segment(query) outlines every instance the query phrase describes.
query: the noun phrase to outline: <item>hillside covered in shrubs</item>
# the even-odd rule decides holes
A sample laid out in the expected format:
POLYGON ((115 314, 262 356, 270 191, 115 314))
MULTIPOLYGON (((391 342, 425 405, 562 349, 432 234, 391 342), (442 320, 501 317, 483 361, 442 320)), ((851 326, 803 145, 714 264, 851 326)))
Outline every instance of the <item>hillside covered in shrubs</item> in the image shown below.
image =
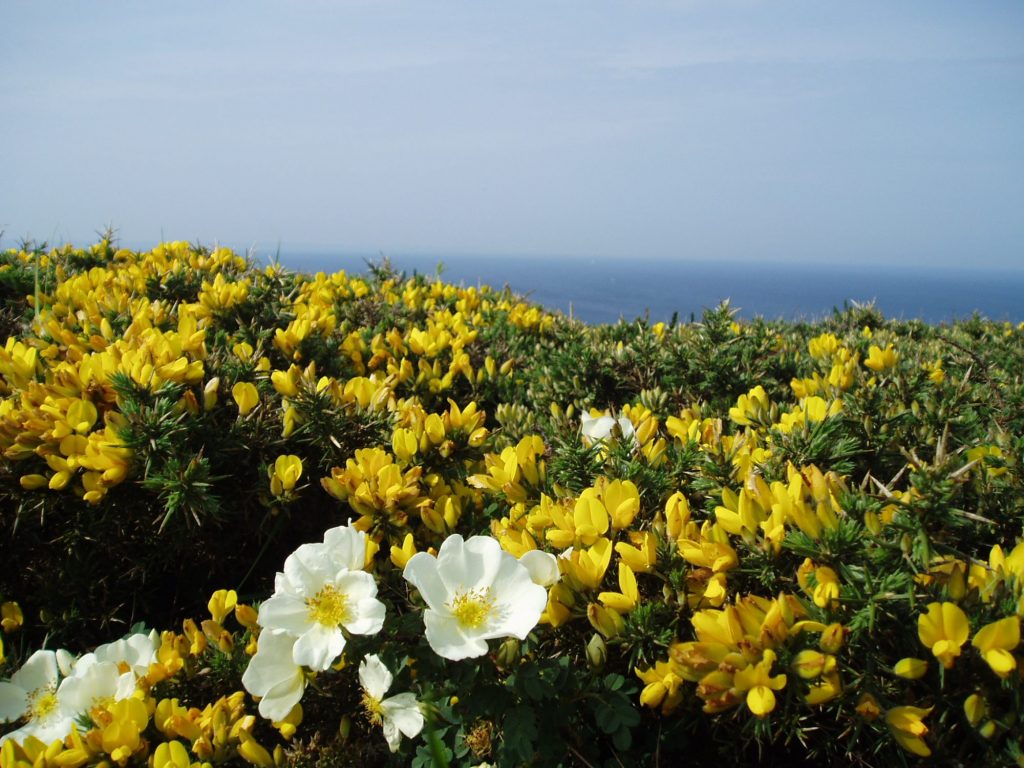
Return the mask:
POLYGON ((725 303, 694 322, 589 326, 528 303, 505 290, 450 285, 440 275, 398 274, 385 262, 354 274, 308 275, 256 264, 230 251, 174 242, 136 253, 105 240, 89 248, 19 248, 0 253, 0 601, 0 768, 107 766, 599 766, 734 763, 887 765, 1024 765, 1020 623, 1024 610, 1024 327, 974 318, 942 326, 887 320, 871 307, 850 306, 814 323, 740 320, 725 303))

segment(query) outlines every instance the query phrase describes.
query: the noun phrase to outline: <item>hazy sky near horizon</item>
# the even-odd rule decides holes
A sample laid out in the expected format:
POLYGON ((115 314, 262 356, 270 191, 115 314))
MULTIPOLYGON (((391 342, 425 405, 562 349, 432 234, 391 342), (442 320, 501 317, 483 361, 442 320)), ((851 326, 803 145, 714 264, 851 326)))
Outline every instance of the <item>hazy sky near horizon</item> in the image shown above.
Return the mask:
POLYGON ((1024 3, 1013 0, 979 2, 782 0, 449 2, 113 2, 6 0, 0 7, 0 169, 0 248, 21 238, 87 244, 109 223, 129 245, 150 245, 165 237, 289 252, 307 249, 394 253, 566 255, 679 259, 881 261, 1022 267, 1024 239, 1024 3))

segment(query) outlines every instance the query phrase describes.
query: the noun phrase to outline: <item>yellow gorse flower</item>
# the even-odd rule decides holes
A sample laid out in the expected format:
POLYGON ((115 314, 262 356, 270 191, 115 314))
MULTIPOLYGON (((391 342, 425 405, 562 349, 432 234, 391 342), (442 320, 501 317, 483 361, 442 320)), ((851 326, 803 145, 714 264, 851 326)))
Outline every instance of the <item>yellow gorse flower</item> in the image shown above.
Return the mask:
POLYGON ((981 628, 976 634, 972 641, 972 645, 978 650, 989 667, 1001 678, 1007 678, 1017 666, 1017 661, 1012 652, 1020 643, 1020 618, 1016 616, 1011 616, 991 623, 981 628))
POLYGON ((303 472, 303 466, 300 457, 290 454, 277 457, 272 468, 267 470, 270 477, 270 489, 273 496, 280 498, 290 496, 303 472))
POLYGON ((913 754, 923 757, 931 756, 931 751, 923 738, 928 732, 928 728, 923 722, 923 718, 930 714, 932 708, 925 709, 911 706, 900 706, 888 710, 885 714, 885 721, 891 733, 901 747, 913 754))
POLYGON ((932 602, 927 607, 927 613, 920 616, 918 620, 918 634, 920 640, 947 669, 953 666, 955 658, 960 655, 963 644, 967 641, 969 634, 969 626, 966 615, 956 604, 948 602, 932 602))

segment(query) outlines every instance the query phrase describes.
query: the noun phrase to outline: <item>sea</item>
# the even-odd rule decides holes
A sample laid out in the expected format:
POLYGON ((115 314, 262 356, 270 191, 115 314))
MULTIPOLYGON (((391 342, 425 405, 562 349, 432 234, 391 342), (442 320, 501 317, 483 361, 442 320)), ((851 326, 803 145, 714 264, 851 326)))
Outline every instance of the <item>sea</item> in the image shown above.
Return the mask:
MULTIPOLYGON (((1024 269, 970 268, 966 266, 938 266, 733 263, 704 261, 622 260, 495 255, 480 256, 423 254, 386 256, 392 268, 409 274, 441 275, 444 280, 457 285, 506 287, 534 302, 592 324, 644 318, 650 322, 699 319, 702 311, 727 300, 740 317, 808 321, 819 320, 854 303, 862 305, 872 304, 887 318, 940 324, 970 318, 976 314, 995 321, 1024 322, 1024 269)), ((344 270, 350 274, 367 273, 370 264, 381 264, 384 255, 346 254, 281 250, 275 258, 288 269, 312 273, 344 270)))

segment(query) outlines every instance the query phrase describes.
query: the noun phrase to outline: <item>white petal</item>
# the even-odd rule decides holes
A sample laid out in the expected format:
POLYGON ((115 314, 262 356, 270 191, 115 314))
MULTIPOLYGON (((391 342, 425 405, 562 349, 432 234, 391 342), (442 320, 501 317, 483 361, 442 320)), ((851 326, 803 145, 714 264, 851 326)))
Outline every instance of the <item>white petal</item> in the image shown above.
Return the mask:
POLYGON ((28 705, 27 692, 20 687, 8 682, 0 682, 0 722, 12 722, 24 715, 28 705))
POLYGON ((75 667, 75 674, 63 681, 58 689, 58 697, 62 705, 76 716, 88 712, 98 700, 114 698, 117 691, 120 673, 115 663, 95 660, 89 662, 84 656, 75 667))
POLYGON ((377 597, 377 583, 371 574, 361 571, 352 571, 342 570, 335 577, 332 582, 339 592, 343 593, 349 601, 357 602, 363 599, 377 597))
POLYGON ((309 629, 297 639, 291 657, 296 664, 306 666, 315 671, 324 671, 341 655, 346 643, 344 637, 340 629, 336 627, 328 627, 318 623, 311 625, 309 629))
POLYGON ((56 689, 58 677, 58 667, 54 651, 38 650, 32 654, 22 667, 10 679, 11 683, 30 693, 42 689, 56 689))
POLYGON ((503 562, 493 588, 493 597, 495 601, 494 619, 488 622, 485 637, 492 638, 512 636, 522 639, 535 627, 547 603, 547 592, 545 588, 534 583, 525 567, 510 555, 503 562))
POLYGON ((264 696, 272 689, 283 682, 302 675, 301 669, 293 660, 292 656, 296 638, 282 631, 264 630, 259 636, 257 652, 250 661, 242 677, 242 682, 247 691, 256 696, 264 696))
POLYGON ((446 602, 450 599, 451 595, 444 585, 438 573, 438 563, 435 557, 425 552, 418 552, 407 563, 402 576, 417 589, 429 607, 435 611, 443 610, 446 602))
POLYGON ((69 652, 63 649, 58 649, 55 653, 55 657, 60 674, 66 677, 72 674, 76 661, 75 657, 69 652))
POLYGON ((581 431, 582 435, 592 441, 598 441, 607 438, 610 434, 615 424, 615 419, 610 416, 596 417, 598 418, 591 417, 581 423, 581 431))
POLYGON ((382 629, 386 612, 386 606, 374 597, 368 597, 359 601, 354 608, 354 617, 349 621, 343 623, 344 628, 352 634, 367 635, 375 634, 382 629))
POLYGON ((265 696, 261 699, 258 710, 263 717, 272 721, 282 721, 301 699, 304 691, 305 678, 299 670, 296 675, 280 683, 268 690, 265 696))
POLYGON ((400 745, 401 737, 397 725, 389 719, 383 719, 381 724, 384 736, 391 752, 396 752, 400 745))
POLYGON ((411 738, 419 734, 424 724, 424 716, 414 694, 410 692, 405 692, 389 698, 381 702, 383 717, 394 722, 405 736, 411 738))
POLYGON ((34 720, 30 722, 20 730, 27 736, 29 733, 48 745, 55 741, 63 741, 70 732, 73 724, 73 719, 70 715, 57 710, 52 715, 41 721, 34 720))
POLYGON ((376 654, 364 658, 360 665, 358 672, 360 683, 369 696, 379 701, 385 696, 393 681, 393 676, 376 654))
POLYGON ((260 605, 258 617, 259 624, 264 628, 285 630, 297 636, 305 632, 313 623, 310 614, 309 608, 301 597, 287 594, 276 594, 260 605))
POLYGON ((330 552, 333 561, 340 566, 352 571, 362 570, 365 566, 366 548, 366 534, 348 526, 340 526, 327 530, 324 535, 324 542, 330 552))
POLYGON ((425 635, 428 642, 435 653, 444 658, 455 661, 467 658, 474 658, 487 654, 488 648, 486 641, 478 637, 465 635, 454 617, 428 609, 424 612, 425 635))
POLYGON ((554 555, 540 550, 530 550, 519 557, 519 562, 527 569, 533 582, 544 587, 548 587, 558 582, 561 577, 557 560, 554 555))
POLYGON ((120 701, 131 697, 134 693, 137 687, 137 678, 134 672, 130 671, 120 675, 114 695, 115 701, 120 701))
POLYGON ((490 586, 500 563, 501 548, 497 541, 491 537, 475 536, 465 542, 460 535, 455 534, 450 536, 442 543, 437 556, 439 576, 444 584, 448 594, 458 594, 468 589, 490 586))
POLYGON ((310 596, 316 594, 326 582, 332 579, 339 569, 334 562, 326 545, 322 543, 302 544, 290 555, 286 558, 283 571, 293 586, 301 589, 304 596, 310 596))

